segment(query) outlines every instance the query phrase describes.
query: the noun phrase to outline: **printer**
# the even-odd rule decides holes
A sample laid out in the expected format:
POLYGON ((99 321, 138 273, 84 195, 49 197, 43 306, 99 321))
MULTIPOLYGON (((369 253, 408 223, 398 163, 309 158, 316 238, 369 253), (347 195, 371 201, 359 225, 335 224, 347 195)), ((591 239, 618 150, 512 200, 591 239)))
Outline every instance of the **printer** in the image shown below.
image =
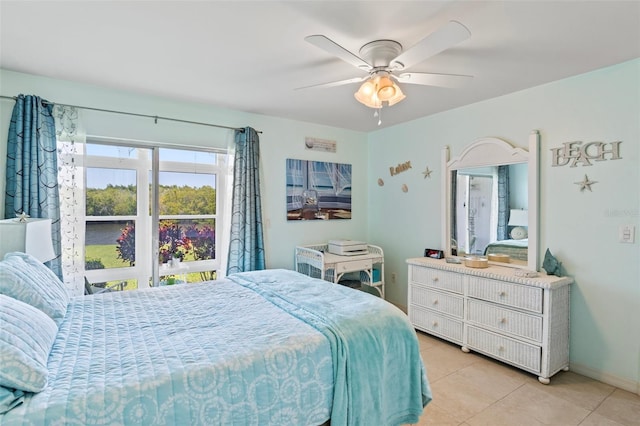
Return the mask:
POLYGON ((359 241, 349 240, 329 240, 328 245, 328 249, 329 253, 344 256, 351 256, 368 254, 368 250, 367 243, 359 241))

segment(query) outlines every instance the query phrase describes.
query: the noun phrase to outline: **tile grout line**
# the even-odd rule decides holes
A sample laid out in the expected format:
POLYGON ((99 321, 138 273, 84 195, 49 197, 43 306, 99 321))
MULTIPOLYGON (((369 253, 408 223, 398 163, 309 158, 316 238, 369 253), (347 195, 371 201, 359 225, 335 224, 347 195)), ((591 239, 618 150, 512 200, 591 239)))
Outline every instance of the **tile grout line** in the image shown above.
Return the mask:
POLYGON ((617 388, 615 387, 613 387, 610 393, 603 398, 591 412, 592 413, 593 413, 610 397, 614 394, 617 388))
POLYGON ((468 421, 481 414, 492 407, 499 402, 500 402, 521 388, 527 385, 527 384, 528 383, 524 382, 523 383, 514 389, 510 392, 506 394, 502 397, 498 399, 483 409, 479 412, 466 419, 463 423, 468 421))

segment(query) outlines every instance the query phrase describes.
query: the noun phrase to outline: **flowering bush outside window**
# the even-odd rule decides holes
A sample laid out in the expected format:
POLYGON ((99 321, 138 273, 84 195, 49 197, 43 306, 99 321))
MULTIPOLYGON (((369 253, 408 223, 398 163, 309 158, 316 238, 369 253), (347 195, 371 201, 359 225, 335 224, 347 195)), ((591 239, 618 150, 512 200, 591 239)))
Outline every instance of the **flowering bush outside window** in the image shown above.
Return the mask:
MULTIPOLYGON (((160 222, 159 229, 159 263, 166 263, 175 258, 182 260, 186 258, 194 260, 206 260, 215 258, 215 229, 207 225, 191 225, 182 227, 173 221, 165 220, 160 222)), ((116 241, 117 257, 131 266, 135 266, 135 225, 128 223, 116 241)))

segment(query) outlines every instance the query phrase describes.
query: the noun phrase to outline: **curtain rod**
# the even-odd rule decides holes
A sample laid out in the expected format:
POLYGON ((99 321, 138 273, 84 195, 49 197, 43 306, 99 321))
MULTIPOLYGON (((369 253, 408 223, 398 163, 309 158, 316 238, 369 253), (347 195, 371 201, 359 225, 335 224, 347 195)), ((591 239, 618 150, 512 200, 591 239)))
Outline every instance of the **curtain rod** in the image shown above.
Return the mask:
MULTIPOLYGON (((127 115, 148 118, 153 118, 155 123, 157 124, 158 120, 164 120, 197 125, 228 129, 244 132, 244 128, 238 128, 201 122, 178 119, 167 117, 135 113, 113 110, 66 104, 57 103, 44 100, 47 104, 63 106, 95 111, 127 115)), ((0 98, 7 99, 16 100, 19 98, 15 96, 8 96, 0 95, 0 98)), ((257 131, 257 133, 262 133, 262 131, 257 131)))

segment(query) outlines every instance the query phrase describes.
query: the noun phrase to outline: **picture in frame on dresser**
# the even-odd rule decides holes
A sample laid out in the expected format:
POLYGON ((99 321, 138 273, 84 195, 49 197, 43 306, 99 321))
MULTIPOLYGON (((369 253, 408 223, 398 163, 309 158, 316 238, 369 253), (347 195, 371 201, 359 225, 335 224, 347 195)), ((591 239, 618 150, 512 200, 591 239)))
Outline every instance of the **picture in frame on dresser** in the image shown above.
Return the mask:
MULTIPOLYGON (((441 236, 446 259, 425 257, 408 259, 408 312, 410 320, 416 329, 460 345, 464 352, 474 351, 504 362, 536 375, 541 383, 548 384, 555 373, 569 368, 570 278, 548 275, 539 269, 538 238, 538 179, 539 132, 533 131, 529 138, 528 150, 514 146, 505 140, 494 138, 479 139, 467 146, 458 157, 449 160, 449 150, 445 146, 442 157, 443 169, 442 211, 445 222, 441 236), (485 171, 512 164, 526 164, 526 188, 520 189, 527 193, 511 194, 512 198, 523 205, 527 212, 528 246, 526 261, 510 259, 509 254, 502 254, 497 262, 489 259, 478 267, 470 267, 468 262, 446 262, 451 259, 464 260, 468 251, 459 249, 456 237, 456 220, 469 220, 469 213, 460 210, 470 207, 468 202, 456 202, 457 175, 481 169, 497 182, 497 173, 485 171)), ((499 222, 495 216, 502 214, 495 209, 490 213, 492 226, 499 222)), ((515 206, 507 201, 502 210, 510 211, 515 206)), ((489 242, 500 236, 491 228, 489 242)), ((508 216, 501 220, 507 226, 508 216)))

